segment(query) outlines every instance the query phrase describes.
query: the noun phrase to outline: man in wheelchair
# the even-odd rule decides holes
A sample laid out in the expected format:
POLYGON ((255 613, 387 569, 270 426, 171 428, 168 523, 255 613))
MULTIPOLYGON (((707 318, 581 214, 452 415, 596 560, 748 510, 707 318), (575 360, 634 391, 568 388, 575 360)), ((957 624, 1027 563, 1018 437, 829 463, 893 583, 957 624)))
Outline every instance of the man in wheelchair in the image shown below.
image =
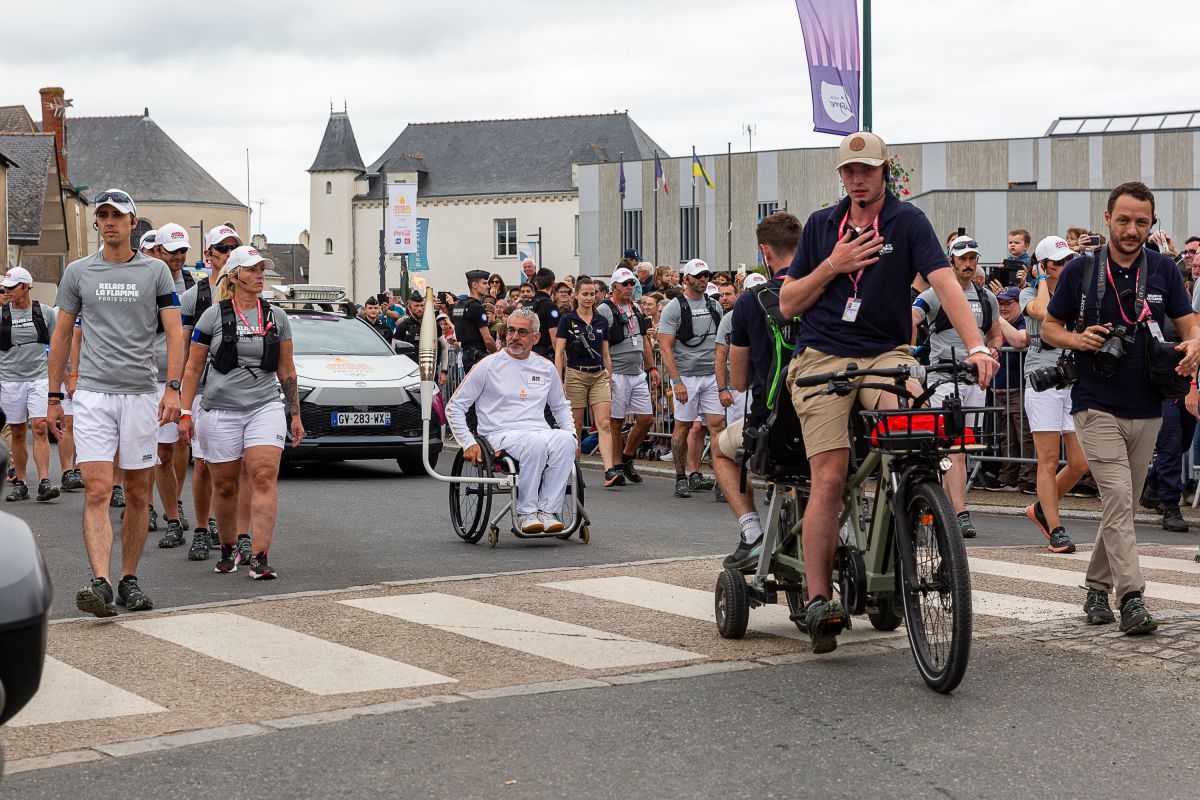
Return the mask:
POLYGON ((573 417, 556 368, 550 360, 530 354, 541 333, 538 315, 529 309, 518 309, 508 316, 504 348, 480 360, 457 388, 446 409, 447 421, 467 460, 477 465, 482 459, 481 440, 497 452, 504 451, 520 463, 515 511, 517 528, 523 533, 558 532, 565 528, 560 515, 568 482, 573 471, 576 448, 573 417), (473 429, 467 422, 467 413, 473 406, 478 419, 473 429), (548 405, 558 427, 551 428, 544 415, 548 405))

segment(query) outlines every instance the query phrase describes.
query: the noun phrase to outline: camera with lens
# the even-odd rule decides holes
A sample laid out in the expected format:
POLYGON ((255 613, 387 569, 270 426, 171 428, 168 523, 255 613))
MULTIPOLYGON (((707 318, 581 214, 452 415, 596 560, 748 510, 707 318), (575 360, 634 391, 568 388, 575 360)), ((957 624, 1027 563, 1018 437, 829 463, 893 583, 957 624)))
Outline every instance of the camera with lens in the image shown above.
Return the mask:
POLYGON ((1078 379, 1078 372, 1073 354, 1066 353, 1052 366, 1043 367, 1029 372, 1029 379, 1032 389, 1039 392, 1051 389, 1064 389, 1075 385, 1078 379))
POLYGON ((1106 342, 1094 353, 1093 360, 1095 372, 1101 377, 1110 378, 1116 375, 1127 348, 1132 347, 1134 342, 1134 337, 1127 327, 1123 325, 1115 325, 1105 334, 1106 342))
POLYGON ((567 352, 575 361, 584 361, 592 359, 596 356, 595 352, 590 346, 583 333, 577 330, 572 326, 569 330, 569 340, 567 344, 567 352))

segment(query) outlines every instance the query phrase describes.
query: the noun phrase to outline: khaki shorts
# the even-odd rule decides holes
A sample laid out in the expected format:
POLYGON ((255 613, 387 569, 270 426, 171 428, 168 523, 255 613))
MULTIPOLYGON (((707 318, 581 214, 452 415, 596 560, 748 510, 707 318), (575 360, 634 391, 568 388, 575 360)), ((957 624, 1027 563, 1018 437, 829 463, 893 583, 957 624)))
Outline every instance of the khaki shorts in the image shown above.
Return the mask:
MULTIPOLYGON (((797 388, 794 383, 797 378, 844 370, 849 363, 856 363, 860 369, 882 369, 917 363, 907 347, 901 347, 876 356, 864 357, 844 357, 827 355, 811 348, 807 349, 792 361, 787 374, 788 386, 801 428, 807 454, 810 458, 821 453, 850 447, 848 421, 857 392, 843 397, 835 395, 821 395, 803 401, 804 396, 816 391, 818 387, 797 388)), ((862 389, 860 399, 862 407, 871 409, 877 406, 881 393, 878 389, 862 389)))
POLYGON ((604 370, 589 372, 567 368, 564 384, 564 391, 572 409, 582 409, 598 403, 611 402, 611 382, 609 374, 604 370))
POLYGON ((737 451, 742 445, 744 422, 744 417, 740 417, 728 423, 718 436, 718 448, 725 457, 731 460, 736 460, 737 451))

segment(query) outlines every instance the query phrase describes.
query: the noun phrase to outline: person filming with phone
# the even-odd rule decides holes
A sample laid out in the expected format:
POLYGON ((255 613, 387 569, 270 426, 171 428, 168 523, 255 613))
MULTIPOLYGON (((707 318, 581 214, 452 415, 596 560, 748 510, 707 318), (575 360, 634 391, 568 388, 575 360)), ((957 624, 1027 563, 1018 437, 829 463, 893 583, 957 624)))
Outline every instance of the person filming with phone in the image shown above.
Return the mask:
POLYGON ((1043 320, 1041 338, 1049 345, 1074 351, 1072 414, 1079 440, 1100 492, 1102 515, 1086 576, 1086 596, 1083 608, 1089 625, 1106 624, 1116 621, 1108 599, 1111 592, 1119 600, 1120 630, 1128 635, 1151 633, 1158 624, 1142 599, 1145 583, 1140 567, 1134 524, 1134 500, 1141 492, 1162 417, 1162 400, 1182 397, 1194 381, 1200 357, 1200 334, 1180 272, 1171 259, 1144 247, 1155 219, 1155 197, 1142 182, 1128 182, 1116 187, 1109 196, 1104 218, 1109 231, 1107 244, 1070 261, 1062 271, 1043 320), (1169 317, 1183 340, 1173 345, 1166 342, 1161 328, 1169 317))

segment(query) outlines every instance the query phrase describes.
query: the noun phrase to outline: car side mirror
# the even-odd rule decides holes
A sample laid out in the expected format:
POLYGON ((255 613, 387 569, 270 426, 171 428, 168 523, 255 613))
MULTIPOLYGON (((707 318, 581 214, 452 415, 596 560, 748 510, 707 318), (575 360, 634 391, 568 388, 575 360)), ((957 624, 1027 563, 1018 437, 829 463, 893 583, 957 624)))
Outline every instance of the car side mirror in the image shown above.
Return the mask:
POLYGON ((416 358, 417 349, 412 343, 402 340, 394 340, 393 343, 394 348, 397 354, 406 356, 412 358, 416 358))

